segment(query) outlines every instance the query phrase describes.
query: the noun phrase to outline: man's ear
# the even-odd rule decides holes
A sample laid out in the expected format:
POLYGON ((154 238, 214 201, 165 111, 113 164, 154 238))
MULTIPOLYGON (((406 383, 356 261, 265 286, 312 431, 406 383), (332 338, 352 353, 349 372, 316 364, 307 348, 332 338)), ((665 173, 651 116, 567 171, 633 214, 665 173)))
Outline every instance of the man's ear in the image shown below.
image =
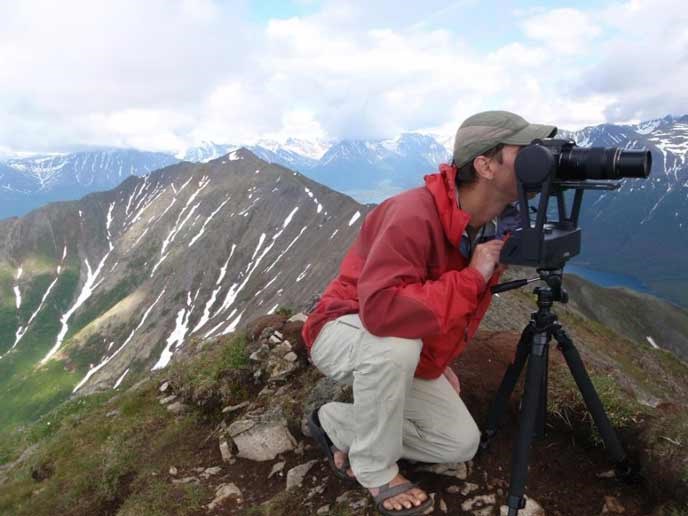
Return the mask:
POLYGON ((491 166, 491 160, 485 156, 481 155, 474 158, 473 162, 473 166, 478 176, 484 179, 492 181, 494 177, 494 171, 491 166))

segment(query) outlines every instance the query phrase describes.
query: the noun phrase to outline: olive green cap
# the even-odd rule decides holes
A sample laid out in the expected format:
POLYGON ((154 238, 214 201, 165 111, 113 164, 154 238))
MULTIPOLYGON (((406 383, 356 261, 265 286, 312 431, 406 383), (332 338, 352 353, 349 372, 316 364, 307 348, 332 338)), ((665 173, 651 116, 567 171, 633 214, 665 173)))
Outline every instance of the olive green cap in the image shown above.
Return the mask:
POLYGON ((465 120, 458 129, 454 140, 453 164, 457 167, 461 167, 483 153, 495 147, 499 144, 526 145, 530 144, 533 140, 551 137, 555 135, 557 131, 556 126, 529 123, 519 115, 506 111, 486 111, 474 115, 465 120))

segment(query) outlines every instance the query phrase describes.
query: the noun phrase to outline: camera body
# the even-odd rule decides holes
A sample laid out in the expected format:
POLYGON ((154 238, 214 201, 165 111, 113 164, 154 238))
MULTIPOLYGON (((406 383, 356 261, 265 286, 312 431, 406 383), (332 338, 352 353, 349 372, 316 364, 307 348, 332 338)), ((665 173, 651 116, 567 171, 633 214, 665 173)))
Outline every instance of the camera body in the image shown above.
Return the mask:
POLYGON ((580 148, 573 140, 559 139, 536 140, 519 151, 515 163, 518 186, 520 225, 510 236, 502 249, 500 259, 502 263, 535 267, 541 269, 561 269, 570 258, 579 254, 581 249, 581 232, 578 223, 584 190, 614 190, 620 187, 620 178, 647 178, 651 168, 651 153, 646 150, 625 150, 617 148, 580 148), (531 221, 529 205, 529 194, 540 194, 535 222, 531 221), (547 220, 549 202, 552 197, 556 198, 558 217, 554 220, 547 220), (571 210, 567 210, 564 192, 570 189, 575 191, 571 210))

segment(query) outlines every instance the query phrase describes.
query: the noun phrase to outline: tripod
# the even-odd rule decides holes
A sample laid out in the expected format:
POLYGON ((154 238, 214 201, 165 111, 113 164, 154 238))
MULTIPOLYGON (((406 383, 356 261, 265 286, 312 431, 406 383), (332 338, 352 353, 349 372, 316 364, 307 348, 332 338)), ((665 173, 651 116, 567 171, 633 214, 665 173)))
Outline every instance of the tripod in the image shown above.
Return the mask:
POLYGON ((481 437, 481 448, 486 449, 497 431, 499 422, 524 366, 528 365, 524 392, 519 415, 519 427, 513 452, 508 503, 508 516, 516 516, 525 505, 524 493, 527 476, 529 449, 533 438, 544 436, 547 396, 549 344, 552 337, 556 340, 588 409, 592 416, 615 467, 617 478, 629 480, 638 472, 629 463, 621 444, 610 422, 573 342, 559 323, 556 315, 550 310, 554 302, 567 303, 568 295, 562 288, 562 269, 538 269, 539 277, 531 280, 517 280, 496 286, 492 292, 499 292, 520 287, 532 281, 543 280, 548 286, 535 288, 538 310, 531 314, 531 318, 520 338, 513 363, 509 365, 490 409, 486 428, 481 437))

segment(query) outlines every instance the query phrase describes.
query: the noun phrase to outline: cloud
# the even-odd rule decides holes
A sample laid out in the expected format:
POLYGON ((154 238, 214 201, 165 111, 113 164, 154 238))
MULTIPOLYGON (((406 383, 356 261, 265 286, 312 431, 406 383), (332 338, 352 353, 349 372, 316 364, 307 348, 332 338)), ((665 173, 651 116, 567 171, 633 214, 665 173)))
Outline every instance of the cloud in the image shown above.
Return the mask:
POLYGON ((487 2, 426 0, 422 3, 378 0, 372 9, 369 0, 329 1, 293 0, 313 14, 289 18, 255 19, 249 2, 209 0, 88 1, 87 0, 0 2, 4 15, 0 22, 0 146, 14 150, 57 150, 75 144, 132 146, 171 151, 204 140, 247 144, 261 138, 373 138, 420 130, 452 135, 463 118, 484 109, 510 109, 533 121, 573 128, 606 122, 684 113, 687 99, 682 87, 688 77, 688 18, 677 2, 630 1, 592 8, 528 8, 515 11, 503 0, 487 2))
POLYGON ((688 83, 688 11, 678 2, 666 0, 651 2, 632 0, 627 2, 612 4, 601 13, 600 17, 611 36, 595 49, 596 57, 594 65, 584 70, 572 90, 577 97, 604 95, 614 98, 603 111, 604 119, 610 122, 622 122, 630 120, 645 120, 671 114, 685 114, 688 107, 688 94, 683 86, 688 83))

